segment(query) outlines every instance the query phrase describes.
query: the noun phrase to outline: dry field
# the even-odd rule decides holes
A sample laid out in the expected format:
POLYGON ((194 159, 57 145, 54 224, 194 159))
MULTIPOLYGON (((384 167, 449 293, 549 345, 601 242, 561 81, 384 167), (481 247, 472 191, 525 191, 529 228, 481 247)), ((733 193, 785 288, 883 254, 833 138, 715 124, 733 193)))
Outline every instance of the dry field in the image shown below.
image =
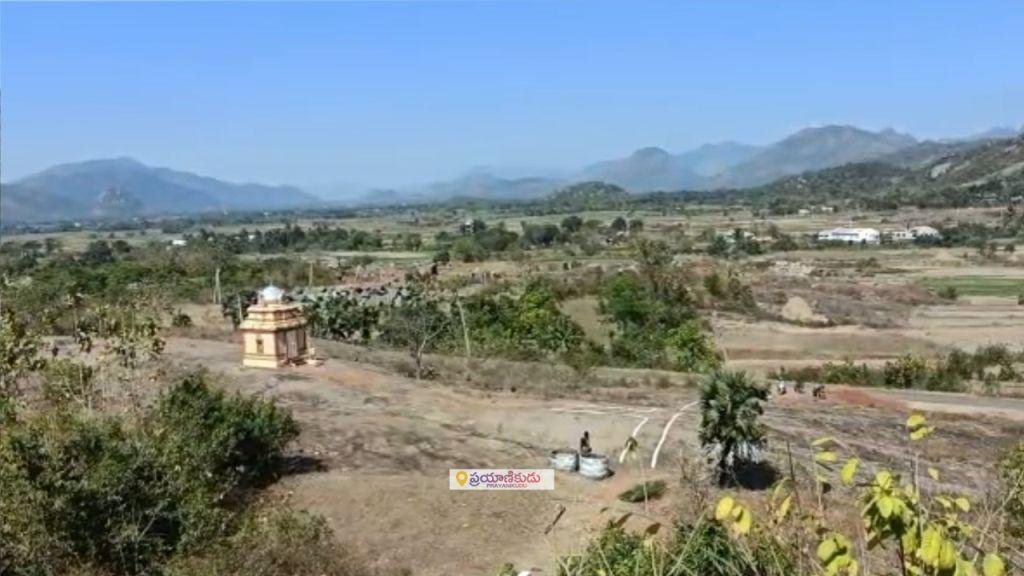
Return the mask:
MULTIPOLYGON (((644 512, 640 506, 618 502, 614 496, 643 478, 664 478, 671 490, 645 513, 647 518, 669 522, 680 505, 693 503, 695 494, 679 483, 681 463, 697 460, 695 388, 682 386, 567 391, 555 398, 527 386, 517 391, 487 391, 458 380, 416 382, 380 366, 331 358, 323 366, 267 371, 240 368, 238 345, 230 341, 172 338, 166 355, 179 368, 203 366, 229 388, 271 397, 292 410, 303 429, 296 450, 297 471, 272 489, 328 518, 340 537, 353 543, 382 566, 408 566, 418 574, 484 574, 506 561, 552 573, 555 559, 579 547, 618 511, 644 512), (590 430, 597 450, 614 456, 631 433, 639 438, 639 459, 615 466, 616 474, 606 481, 594 482, 559 472, 554 492, 448 492, 447 470, 456 467, 544 467, 550 449, 574 445, 583 430, 590 430), (549 534, 543 533, 562 505, 567 510, 549 534), (655 469, 651 467, 651 456, 665 435, 655 469), (677 412, 673 427, 665 427, 677 412)), ((832 434, 868 461, 906 468, 902 424, 908 410, 926 408, 991 412, 987 399, 955 395, 936 398, 834 388, 824 402, 793 394, 770 402, 765 420, 770 428, 771 460, 785 468, 787 441, 798 467, 807 459, 809 441, 832 434)), ((944 482, 979 495, 991 486, 991 466, 1003 446, 1024 435, 1024 402, 1003 400, 995 418, 935 414, 940 431, 923 457, 945 469, 944 482)), ((519 371, 526 378, 530 367, 520 363, 519 371)))

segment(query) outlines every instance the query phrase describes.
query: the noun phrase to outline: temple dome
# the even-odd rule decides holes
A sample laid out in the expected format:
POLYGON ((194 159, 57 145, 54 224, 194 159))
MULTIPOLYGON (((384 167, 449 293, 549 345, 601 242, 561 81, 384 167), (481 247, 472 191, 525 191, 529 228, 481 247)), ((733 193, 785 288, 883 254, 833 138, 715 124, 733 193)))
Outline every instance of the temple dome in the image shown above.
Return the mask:
POLYGON ((283 301, 284 294, 283 290, 273 285, 269 285, 259 291, 259 300, 264 303, 279 303, 283 301))

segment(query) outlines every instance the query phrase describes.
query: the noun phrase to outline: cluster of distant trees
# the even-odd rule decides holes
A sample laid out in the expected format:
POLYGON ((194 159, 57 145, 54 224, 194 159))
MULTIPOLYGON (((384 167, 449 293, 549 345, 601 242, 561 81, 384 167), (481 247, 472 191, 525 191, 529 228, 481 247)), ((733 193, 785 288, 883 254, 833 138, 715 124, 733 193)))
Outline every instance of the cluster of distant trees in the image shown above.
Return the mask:
POLYGON ((635 234, 643 230, 643 220, 636 218, 628 220, 619 215, 607 225, 596 219, 583 220, 578 214, 565 217, 559 224, 521 222, 521 232, 511 231, 502 223, 492 226, 480 219, 474 219, 459 227, 458 232, 442 231, 435 236, 437 251, 436 260, 445 261, 452 259, 467 262, 484 261, 495 254, 506 254, 511 251, 526 250, 563 245, 576 245, 588 254, 596 253, 604 243, 618 235, 628 233, 635 234))
POLYGON ((297 252, 312 250, 378 250, 384 248, 384 238, 378 233, 340 227, 335 227, 320 223, 307 228, 289 223, 282 227, 264 230, 256 229, 251 232, 244 228, 236 233, 225 233, 202 229, 197 232, 184 235, 188 243, 212 245, 232 253, 257 252, 262 253, 297 252))

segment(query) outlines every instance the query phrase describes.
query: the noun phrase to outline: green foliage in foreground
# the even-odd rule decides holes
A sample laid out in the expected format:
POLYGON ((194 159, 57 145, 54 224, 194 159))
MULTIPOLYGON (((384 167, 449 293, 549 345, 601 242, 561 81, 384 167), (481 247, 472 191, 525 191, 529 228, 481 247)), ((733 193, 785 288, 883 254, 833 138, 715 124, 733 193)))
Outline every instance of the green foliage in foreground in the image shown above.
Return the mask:
POLYGON ((1001 463, 1001 470, 1008 510, 1008 529, 1013 536, 1024 539, 1024 441, 1021 441, 1011 450, 1007 454, 1001 463))
POLYGON ((796 573, 795 564, 789 553, 776 542, 768 538, 741 540, 733 539, 720 524, 702 517, 693 525, 684 524, 678 525, 667 546, 654 542, 647 536, 626 531, 616 523, 610 524, 598 538, 592 542, 583 553, 561 559, 558 574, 562 576, 744 576, 752 575, 769 576, 791 576, 796 573))
POLYGON ((176 554, 197 551, 214 539, 230 533, 237 512, 244 509, 250 488, 273 477, 284 446, 298 434, 293 418, 263 400, 228 396, 209 387, 202 379, 193 375, 167 392, 137 422, 63 406, 10 419, 0 435, 0 564, 0 574, 45 575, 87 568, 103 574, 148 574, 156 572, 160 563, 176 554))

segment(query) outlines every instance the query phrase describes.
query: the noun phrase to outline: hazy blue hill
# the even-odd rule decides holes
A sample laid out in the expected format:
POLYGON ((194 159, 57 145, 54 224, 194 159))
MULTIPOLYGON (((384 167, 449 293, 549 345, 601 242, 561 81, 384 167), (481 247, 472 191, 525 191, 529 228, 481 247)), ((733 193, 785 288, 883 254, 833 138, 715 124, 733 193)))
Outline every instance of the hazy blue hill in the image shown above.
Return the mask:
POLYGON ((679 164, 689 170, 701 176, 710 177, 721 173, 745 161, 763 149, 761 147, 729 141, 719 143, 705 144, 691 150, 678 154, 676 158, 679 164))
POLYGON ((558 190, 547 199, 550 204, 559 206, 564 209, 572 210, 603 209, 625 204, 630 198, 630 194, 625 190, 617 185, 599 181, 589 181, 573 184, 558 190))
POLYGON ((583 169, 578 179, 601 181, 612 183, 632 191, 671 190, 683 188, 701 188, 707 179, 688 167, 686 162, 662 149, 655 147, 648 147, 637 150, 625 158, 604 161, 593 164, 583 169))
POLYGON ((856 162, 871 160, 916 145, 918 141, 911 136, 890 130, 872 132, 851 126, 831 125, 804 129, 776 143, 766 147, 746 160, 734 166, 715 179, 714 186, 719 187, 747 187, 767 183, 785 176, 856 162))
POLYGON ((294 187, 230 183, 181 171, 151 167, 131 158, 113 158, 58 165, 4 186, 2 205, 4 221, 99 217, 111 215, 128 216, 200 212, 214 210, 241 210, 286 208, 317 203, 318 199, 294 187))
POLYGON ((461 177, 448 181, 434 183, 421 190, 415 191, 418 196, 435 200, 441 200, 459 197, 466 198, 501 200, 525 200, 541 198, 555 190, 562 184, 554 179, 542 177, 502 178, 486 172, 475 171, 461 177))

